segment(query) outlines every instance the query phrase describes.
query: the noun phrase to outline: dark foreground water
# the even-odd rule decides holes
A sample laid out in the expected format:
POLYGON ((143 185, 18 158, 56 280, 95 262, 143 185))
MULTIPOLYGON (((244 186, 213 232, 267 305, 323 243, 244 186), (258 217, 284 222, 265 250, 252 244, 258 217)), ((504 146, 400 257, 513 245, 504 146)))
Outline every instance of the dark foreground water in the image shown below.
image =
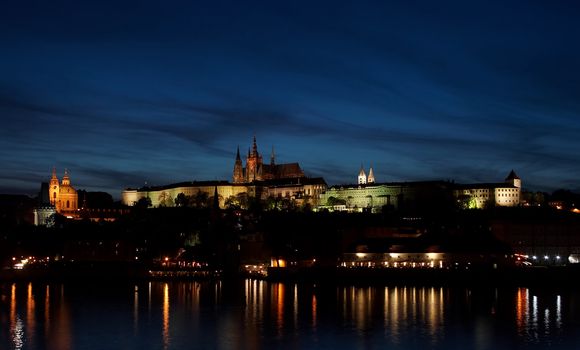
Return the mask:
POLYGON ((239 282, 160 282, 106 285, 19 283, 0 284, 0 349, 309 349, 576 349, 580 348, 580 292, 571 289, 483 288, 432 287, 343 287, 244 280, 239 282))

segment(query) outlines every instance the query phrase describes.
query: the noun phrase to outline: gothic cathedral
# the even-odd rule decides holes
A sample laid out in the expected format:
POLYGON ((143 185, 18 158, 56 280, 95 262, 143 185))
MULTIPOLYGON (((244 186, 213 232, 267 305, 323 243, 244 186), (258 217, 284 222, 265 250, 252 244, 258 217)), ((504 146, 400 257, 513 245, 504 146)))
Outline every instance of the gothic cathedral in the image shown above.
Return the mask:
POLYGON ((305 177, 304 173, 298 163, 276 164, 274 150, 272 149, 270 160, 270 164, 264 164, 262 156, 258 151, 256 140, 255 136, 254 136, 252 148, 247 150, 248 152, 246 159, 246 167, 243 167, 238 146, 233 175, 233 183, 238 184, 255 182, 259 181, 274 180, 305 177))

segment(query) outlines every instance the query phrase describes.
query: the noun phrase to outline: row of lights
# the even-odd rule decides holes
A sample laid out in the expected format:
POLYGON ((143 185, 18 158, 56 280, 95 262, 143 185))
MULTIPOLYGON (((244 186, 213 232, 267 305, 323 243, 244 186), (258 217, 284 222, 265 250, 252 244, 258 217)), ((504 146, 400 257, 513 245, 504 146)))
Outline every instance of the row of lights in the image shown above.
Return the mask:
MULTIPOLYGON (((534 260, 538 260, 538 257, 535 255, 531 257, 533 261, 534 260)), ((548 260, 551 258, 547 255, 544 255, 544 260, 548 260)), ((560 260, 561 258, 561 256, 557 255, 555 257, 556 260, 560 260)))
MULTIPOLYGON (((393 267, 397 268, 402 267, 410 267, 414 268, 421 267, 435 268, 436 266, 433 260, 429 262, 390 262, 386 261, 380 262, 373 262, 369 261, 363 262, 353 262, 355 261, 347 262, 343 262, 338 266, 347 267, 393 267)), ((443 261, 440 260, 437 267, 442 268, 444 267, 443 261)), ((455 264, 458 265, 458 263, 455 264)))

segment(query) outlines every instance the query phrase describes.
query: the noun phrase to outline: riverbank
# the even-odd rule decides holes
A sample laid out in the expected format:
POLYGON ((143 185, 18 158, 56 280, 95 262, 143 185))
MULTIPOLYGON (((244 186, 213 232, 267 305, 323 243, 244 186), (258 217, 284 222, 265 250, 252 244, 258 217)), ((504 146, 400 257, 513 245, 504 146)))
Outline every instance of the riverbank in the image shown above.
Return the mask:
POLYGON ((379 268, 375 269, 367 268, 319 268, 297 269, 283 269, 269 268, 267 280, 275 281, 293 281, 332 282, 340 284, 391 285, 415 285, 419 286, 426 285, 467 285, 528 286, 549 285, 576 286, 580 285, 580 266, 569 265, 565 266, 518 267, 497 269, 489 268, 454 269, 394 269, 379 268))
POLYGON ((236 274, 226 274, 218 270, 188 270, 152 269, 143 265, 119 264, 101 264, 75 264, 22 270, 6 269, 0 271, 0 282, 21 281, 41 281, 45 282, 78 281, 96 282, 103 281, 127 281, 160 280, 166 281, 247 278, 261 279, 276 282, 305 282, 362 285, 400 285, 433 286, 458 285, 533 286, 551 285, 560 286, 580 286, 580 266, 524 267, 503 268, 499 269, 487 268, 455 269, 392 269, 312 267, 306 268, 269 268, 267 276, 236 274))

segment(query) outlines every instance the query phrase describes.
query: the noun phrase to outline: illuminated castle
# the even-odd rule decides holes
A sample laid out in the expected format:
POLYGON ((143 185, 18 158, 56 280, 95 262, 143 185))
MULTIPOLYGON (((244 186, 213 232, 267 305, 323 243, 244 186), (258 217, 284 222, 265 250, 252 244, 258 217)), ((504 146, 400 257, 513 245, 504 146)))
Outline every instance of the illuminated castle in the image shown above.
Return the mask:
POLYGON ((51 205, 55 207, 57 213, 69 216, 75 214, 78 208, 78 195, 76 190, 71 186, 68 172, 66 169, 61 183, 57 177, 55 168, 53 168, 52 176, 49 185, 49 200, 51 205))
POLYGON ((264 164, 262 156, 258 151, 256 140, 255 136, 254 136, 252 148, 248 150, 248 154, 246 158, 246 167, 243 166, 238 147, 233 174, 233 184, 247 183, 251 183, 256 181, 273 180, 297 178, 301 178, 305 176, 298 163, 275 164, 275 156, 273 148, 270 159, 270 164, 264 164))
POLYGON ((248 151, 245 168, 242 161, 238 147, 234 166, 232 183, 225 181, 202 181, 184 182, 160 186, 148 186, 140 188, 127 188, 122 195, 122 201, 125 205, 132 206, 137 204, 140 200, 145 199, 151 207, 158 207, 162 206, 169 207, 178 205, 175 200, 181 195, 189 198, 199 197, 203 194, 209 198, 213 198, 217 195, 218 204, 222 209, 242 198, 257 198, 261 200, 273 199, 274 201, 284 199, 293 200, 300 205, 306 203, 313 206, 317 205, 321 194, 326 190, 326 183, 323 178, 310 178, 306 176, 298 163, 276 164, 273 148, 269 164, 264 164, 262 156, 258 150, 255 136, 252 146, 248 151))

